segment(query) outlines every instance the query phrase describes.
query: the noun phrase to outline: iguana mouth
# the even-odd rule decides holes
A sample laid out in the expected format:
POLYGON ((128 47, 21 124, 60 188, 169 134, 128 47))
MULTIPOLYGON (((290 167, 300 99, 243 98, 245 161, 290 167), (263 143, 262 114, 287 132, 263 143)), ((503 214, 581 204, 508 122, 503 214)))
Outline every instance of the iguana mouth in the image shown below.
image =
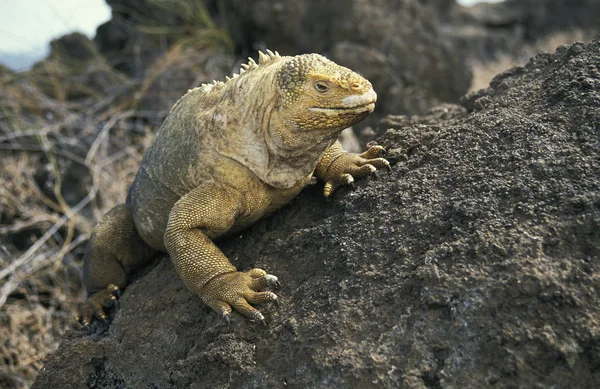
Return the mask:
POLYGON ((347 96, 341 101, 341 105, 334 107, 310 107, 309 110, 316 112, 324 113, 328 115, 340 115, 369 113, 373 112, 377 98, 377 95, 373 89, 370 89, 369 91, 363 94, 358 94, 347 96))
POLYGON ((325 113, 330 115, 349 114, 359 114, 368 112, 369 113, 373 112, 375 105, 374 101, 366 104, 352 107, 310 107, 309 110, 313 112, 325 113))

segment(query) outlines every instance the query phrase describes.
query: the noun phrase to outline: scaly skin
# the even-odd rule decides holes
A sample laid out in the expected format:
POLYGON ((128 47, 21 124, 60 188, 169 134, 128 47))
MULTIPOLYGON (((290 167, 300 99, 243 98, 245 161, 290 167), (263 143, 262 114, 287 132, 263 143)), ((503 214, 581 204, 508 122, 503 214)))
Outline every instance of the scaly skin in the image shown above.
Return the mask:
POLYGON ((218 237, 236 232, 277 210, 298 194, 314 175, 325 181, 324 195, 329 196, 341 185, 352 184, 355 178, 374 173, 377 168, 390 166, 382 157, 383 148, 376 146, 359 155, 345 152, 337 139, 342 130, 364 119, 374 108, 376 95, 368 81, 359 75, 316 54, 286 57, 268 51, 268 55, 259 52, 259 65, 250 59, 240 74, 224 82, 216 82, 191 90, 175 104, 145 155, 125 205, 116 206, 95 227, 87 250, 84 273, 89 296, 81 318, 82 323, 89 324, 94 316, 104 318, 104 309, 118 297, 118 290, 124 288, 131 272, 143 265, 156 251, 167 251, 186 286, 228 321, 233 308, 253 320, 264 323, 264 317, 252 304, 278 300, 274 293, 261 290, 278 284, 277 278, 260 269, 239 273, 212 241, 218 237))

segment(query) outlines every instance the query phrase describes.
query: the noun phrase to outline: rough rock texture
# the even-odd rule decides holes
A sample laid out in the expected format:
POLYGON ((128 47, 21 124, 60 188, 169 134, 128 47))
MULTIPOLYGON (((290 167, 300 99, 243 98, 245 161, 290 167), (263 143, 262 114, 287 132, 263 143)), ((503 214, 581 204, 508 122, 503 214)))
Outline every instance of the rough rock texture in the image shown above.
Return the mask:
POLYGON ((423 118, 390 117, 383 123, 389 130, 380 140, 396 163, 392 174, 382 174, 379 180, 360 181, 356 192, 341 190, 329 204, 320 196, 321 186, 310 187, 282 211, 241 234, 220 243, 226 255, 243 270, 257 264, 280 277, 282 307, 263 306, 269 325, 266 329, 235 315, 229 327, 185 289, 168 260, 164 260, 125 291, 119 312, 104 336, 72 332, 39 375, 33 388, 252 388, 283 387, 296 388, 405 387, 416 388, 517 387, 592 388, 600 385, 600 41, 559 48, 556 54, 540 54, 523 68, 514 68, 494 78, 489 88, 464 98, 461 106, 442 106, 423 118))

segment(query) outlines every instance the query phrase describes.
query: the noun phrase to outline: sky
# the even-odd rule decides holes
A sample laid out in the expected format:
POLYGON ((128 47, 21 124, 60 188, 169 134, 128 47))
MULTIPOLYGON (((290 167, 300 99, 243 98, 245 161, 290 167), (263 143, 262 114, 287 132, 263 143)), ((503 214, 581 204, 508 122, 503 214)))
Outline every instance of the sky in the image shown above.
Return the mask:
POLYGON ((110 9, 103 0, 0 0, 0 62, 14 68, 25 68, 48 54, 48 41, 73 31, 79 31, 92 38, 95 34, 96 27, 110 19, 111 14, 110 9))
MULTIPOLYGON (((96 27, 110 19, 110 9, 103 0, 0 0, 0 62, 16 70, 26 69, 34 63, 47 55, 49 41, 70 32, 79 31, 91 38, 94 37, 96 27)), ((478 0, 457 0, 464 5, 470 5, 482 1, 478 0)), ((497 2, 503 0, 486 0, 490 2, 497 2)))

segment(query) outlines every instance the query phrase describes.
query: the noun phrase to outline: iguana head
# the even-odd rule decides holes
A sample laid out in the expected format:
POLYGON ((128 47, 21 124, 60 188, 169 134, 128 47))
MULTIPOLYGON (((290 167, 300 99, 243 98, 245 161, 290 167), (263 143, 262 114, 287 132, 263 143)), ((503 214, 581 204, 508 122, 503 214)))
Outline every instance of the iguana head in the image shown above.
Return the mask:
POLYGON ((370 82, 358 74, 329 60, 319 54, 308 54, 292 57, 286 57, 276 75, 276 80, 280 95, 279 116, 287 118, 297 129, 306 131, 317 130, 323 130, 336 132, 348 127, 362 120, 374 110, 377 97, 370 82))

